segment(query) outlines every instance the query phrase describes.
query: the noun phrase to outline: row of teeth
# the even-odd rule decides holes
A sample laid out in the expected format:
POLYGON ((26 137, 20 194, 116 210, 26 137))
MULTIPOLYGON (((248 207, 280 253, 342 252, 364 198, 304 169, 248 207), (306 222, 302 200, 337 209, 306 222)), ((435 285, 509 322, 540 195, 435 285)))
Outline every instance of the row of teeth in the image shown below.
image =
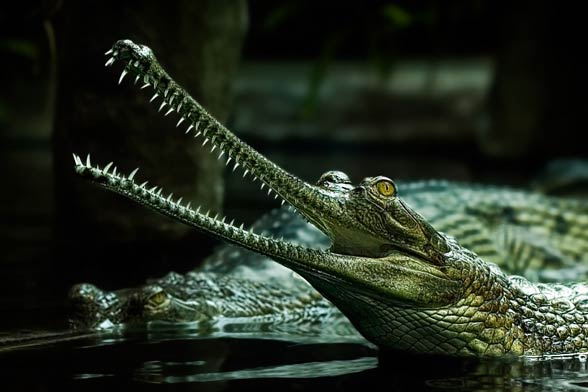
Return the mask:
MULTIPOLYGON (((163 94, 163 99, 159 107, 158 112, 167 106, 169 107, 163 116, 167 116, 172 112, 176 112, 181 116, 176 125, 176 128, 185 122, 189 124, 184 134, 188 134, 193 130, 195 139, 199 136, 203 136, 202 146, 204 146, 210 141, 212 154, 218 146, 219 152, 218 157, 219 161, 225 153, 223 149, 215 144, 215 135, 210 140, 207 136, 208 128, 205 127, 203 130, 199 130, 200 120, 193 123, 186 118, 181 112, 185 98, 175 104, 176 94, 169 95, 170 89, 169 86, 163 94)), ((149 102, 154 102, 157 98, 161 96, 157 89, 158 81, 153 78, 147 73, 144 74, 142 89, 151 86, 154 88, 155 92, 149 102)), ((117 83, 121 84, 126 75, 130 72, 131 65, 137 70, 140 65, 139 61, 130 60, 127 65, 123 70, 117 83)), ((230 150, 225 164, 227 167, 234 158, 235 161, 232 170, 233 173, 240 165, 238 161, 238 156, 232 158, 232 153, 230 150)), ((111 49, 104 54, 113 56, 105 63, 106 67, 111 66, 115 61, 118 53, 111 49)), ((270 196, 274 191, 274 199, 278 199, 279 194, 277 193, 262 181, 260 181, 261 191, 267 186, 267 195, 270 196)), ((244 178, 251 173, 252 183, 259 179, 247 169, 244 169, 242 177, 244 178)), ((141 76, 137 74, 135 80, 135 84, 140 80, 141 76)), ((281 198, 281 205, 284 205, 286 201, 281 198)))
MULTIPOLYGON (((153 203, 163 204, 165 203, 170 211, 175 212, 193 219, 197 214, 213 220, 216 223, 220 222, 224 226, 236 227, 233 220, 226 224, 226 216, 219 217, 218 212, 213 218, 210 214, 210 209, 205 213, 201 212, 201 205, 195 210, 191 208, 191 201, 185 205, 181 204, 184 198, 180 197, 174 202, 172 192, 166 197, 162 195, 164 189, 156 186, 149 188, 147 186, 148 182, 146 181, 138 185, 134 179, 139 169, 138 167, 127 176, 117 173, 117 168, 113 167, 113 162, 108 163, 102 170, 98 165, 92 166, 90 155, 87 155, 85 162, 77 155, 73 153, 73 158, 78 172, 82 173, 87 169, 95 179, 104 178, 108 185, 124 189, 132 188, 132 193, 146 198, 153 203)), ((256 234, 250 227, 247 231, 251 234, 256 234)), ((239 229, 244 230, 244 223, 240 224, 239 229)), ((283 237, 279 238, 271 238, 283 242, 283 237)))

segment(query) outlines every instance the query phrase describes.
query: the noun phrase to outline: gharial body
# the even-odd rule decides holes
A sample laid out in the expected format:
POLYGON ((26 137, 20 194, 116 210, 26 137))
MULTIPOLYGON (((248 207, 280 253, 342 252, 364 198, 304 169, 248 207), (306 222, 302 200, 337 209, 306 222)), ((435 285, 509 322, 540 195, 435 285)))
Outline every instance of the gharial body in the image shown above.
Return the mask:
POLYGON ((212 321, 222 318, 243 319, 303 327, 330 328, 344 335, 358 333, 381 348, 426 353, 466 355, 544 355, 588 352, 588 285, 581 283, 559 283, 586 277, 586 267, 581 264, 588 250, 588 204, 582 201, 553 198, 538 194, 496 187, 439 182, 407 183, 399 189, 393 181, 383 176, 366 178, 354 186, 344 173, 333 171, 323 174, 315 185, 306 183, 269 161, 222 126, 169 77, 147 47, 126 40, 117 42, 109 52, 108 66, 119 59, 125 66, 121 80, 129 72, 152 88, 171 110, 177 112, 183 125, 219 154, 269 189, 296 210, 278 209, 265 216, 249 231, 163 196, 160 189, 136 184, 134 172, 127 176, 115 173, 110 164, 102 169, 74 155, 76 172, 95 183, 253 253, 225 247, 210 258, 200 270, 183 275, 173 273, 139 288, 106 293, 87 283, 72 288, 71 297, 78 307, 75 325, 83 327, 103 327, 135 320, 212 321))

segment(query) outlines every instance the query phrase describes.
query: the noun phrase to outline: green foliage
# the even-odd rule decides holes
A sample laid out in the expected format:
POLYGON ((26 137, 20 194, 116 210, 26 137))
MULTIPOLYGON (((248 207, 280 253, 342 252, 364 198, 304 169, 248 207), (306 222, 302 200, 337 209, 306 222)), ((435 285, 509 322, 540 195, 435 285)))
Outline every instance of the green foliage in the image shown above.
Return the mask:
POLYGON ((39 55, 39 49, 37 45, 33 42, 29 40, 25 40, 12 38, 0 40, 0 52, 6 54, 19 56, 34 60, 38 59, 39 55))
POLYGON ((398 29, 405 28, 409 26, 413 23, 413 18, 410 13, 401 7, 397 5, 391 3, 386 5, 382 7, 381 12, 384 17, 388 20, 393 27, 398 29))
MULTIPOLYGON (((394 46, 396 32, 411 27, 417 18, 406 9, 394 2, 390 2, 385 4, 368 2, 364 4, 357 4, 350 12, 357 16, 354 23, 342 23, 337 25, 322 42, 320 52, 308 76, 308 84, 307 93, 300 112, 303 117, 311 117, 316 111, 321 88, 328 74, 329 68, 337 54, 343 45, 345 37, 365 37, 368 50, 366 56, 378 75, 384 79, 390 74, 394 64, 395 53, 394 46)), ((285 1, 277 4, 269 13, 263 22, 263 28, 267 30, 274 30, 289 23, 299 23, 306 18, 306 15, 312 15, 315 4, 296 1, 285 1)))

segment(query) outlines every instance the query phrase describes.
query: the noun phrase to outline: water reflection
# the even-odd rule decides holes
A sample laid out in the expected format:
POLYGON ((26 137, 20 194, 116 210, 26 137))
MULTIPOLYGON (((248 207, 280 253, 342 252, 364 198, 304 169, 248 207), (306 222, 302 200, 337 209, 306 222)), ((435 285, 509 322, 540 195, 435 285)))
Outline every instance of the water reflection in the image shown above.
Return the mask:
POLYGON ((138 370, 136 374, 136 379, 147 382, 170 383, 210 382, 217 381, 274 378, 309 378, 332 377, 360 372, 377 367, 378 362, 376 357, 363 357, 358 359, 346 360, 336 360, 320 362, 309 362, 285 365, 270 366, 255 368, 249 368, 231 371, 210 372, 200 373, 196 367, 192 373, 185 363, 172 366, 168 363, 160 363, 155 366, 151 363, 138 370))
POLYGON ((277 390, 326 389, 341 390, 382 389, 400 391, 588 391, 588 371, 585 357, 536 358, 531 360, 508 358, 485 360, 409 355, 405 353, 383 353, 356 336, 332 336, 330 341, 327 335, 304 336, 280 332, 266 326, 237 326, 233 321, 212 327, 193 324, 149 324, 142 327, 120 329, 72 340, 57 341, 47 345, 0 352, 0 366, 3 385, 20 384, 19 390, 103 390, 107 389, 144 390, 147 385, 152 389, 225 390, 251 388, 258 390, 277 390))

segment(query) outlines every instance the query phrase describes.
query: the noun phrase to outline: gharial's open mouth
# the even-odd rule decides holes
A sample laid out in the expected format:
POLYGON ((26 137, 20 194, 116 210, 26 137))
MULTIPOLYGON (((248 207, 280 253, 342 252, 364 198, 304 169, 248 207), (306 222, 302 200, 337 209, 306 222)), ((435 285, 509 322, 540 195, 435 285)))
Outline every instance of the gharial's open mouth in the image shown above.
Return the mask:
MULTIPOLYGON (((422 290, 436 279, 445 279, 441 271, 418 255, 393 250, 395 261, 332 253, 328 251, 300 246, 245 230, 242 223, 238 228, 233 221, 227 223, 225 217, 211 216, 210 212, 201 213, 200 207, 193 208, 190 203, 184 204, 181 197, 175 200, 172 194, 164 196, 162 189, 156 186, 148 187, 146 182, 136 183, 137 168, 126 176, 122 174, 110 163, 101 168, 92 164, 89 154, 84 160, 74 153, 75 169, 77 173, 106 188, 136 201, 157 211, 212 235, 243 247, 268 256, 304 275, 323 276, 327 274, 359 283, 366 286, 378 285, 383 288, 392 285, 399 286, 400 280, 392 283, 391 279, 417 274, 427 281, 422 290), (375 270, 374 274, 360 280, 361 268, 375 270)), ((241 167, 244 178, 249 174, 253 181, 259 180, 262 189, 267 188, 267 194, 282 199, 282 203, 288 203, 309 218, 308 210, 313 209, 313 215, 331 211, 335 200, 318 187, 307 183, 287 172, 247 145, 215 119, 163 70, 148 47, 126 40, 117 42, 106 54, 111 56, 105 66, 109 66, 118 61, 124 62, 124 66, 119 83, 129 74, 135 75, 135 82, 143 81, 142 88, 152 87, 154 91, 151 103, 160 98, 159 110, 166 109, 165 116, 175 112, 180 116, 176 127, 185 126, 185 134, 192 134, 194 138, 201 138, 203 146, 209 145, 213 153, 217 150, 219 159, 225 157, 227 165, 233 163, 233 171, 241 167)))
MULTIPOLYGON (((135 75, 135 83, 142 81, 142 88, 151 87, 155 90, 150 102, 160 99, 158 106, 160 111, 166 109, 164 116, 176 112, 179 118, 176 127, 185 127, 185 133, 201 140, 203 146, 209 145, 212 153, 218 153, 218 159, 226 159, 226 166, 232 165, 233 172, 240 167, 243 171, 243 177, 250 175, 252 181, 260 181, 262 191, 267 187, 267 194, 281 199, 282 204, 287 203, 293 206, 307 204, 313 202, 320 203, 322 197, 316 187, 301 180, 282 169, 250 147, 222 125, 201 106, 180 86, 161 67, 148 47, 136 44, 129 40, 117 41, 106 54, 109 58, 105 65, 110 66, 117 61, 123 62, 124 66, 119 83, 128 75, 135 75), (315 196, 309 200, 308 194, 315 196)), ((306 248, 263 236, 244 229, 244 225, 234 226, 234 220, 228 223, 225 218, 202 211, 200 207, 193 208, 190 203, 183 203, 182 198, 174 199, 172 194, 164 196, 162 189, 156 186, 148 187, 147 182, 139 183, 135 182, 138 168, 127 175, 122 174, 110 163, 102 167, 92 164, 89 155, 84 159, 74 153, 75 168, 76 172, 105 187, 150 207, 162 213, 237 244, 272 257, 287 254, 294 260, 299 256, 304 259, 318 257, 325 251, 306 248)))

